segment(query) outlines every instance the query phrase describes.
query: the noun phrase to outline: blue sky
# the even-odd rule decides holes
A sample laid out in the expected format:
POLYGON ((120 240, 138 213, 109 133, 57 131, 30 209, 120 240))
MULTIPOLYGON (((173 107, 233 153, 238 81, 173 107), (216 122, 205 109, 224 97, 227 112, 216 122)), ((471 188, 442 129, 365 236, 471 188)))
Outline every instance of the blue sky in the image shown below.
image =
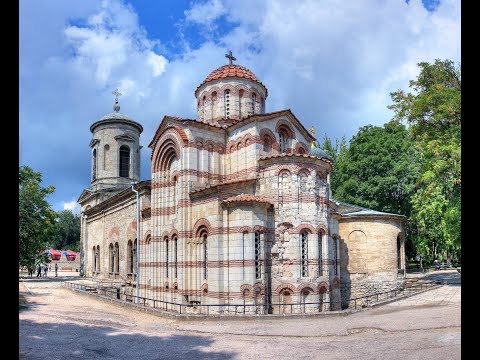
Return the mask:
POLYGON ((423 61, 433 62, 436 58, 460 62, 460 0, 427 1, 381 0, 298 0, 201 0, 196 1, 108 0, 19 0, 19 162, 43 174, 43 185, 55 185, 56 191, 47 198, 55 210, 71 209, 78 213, 77 200, 82 190, 90 185, 90 125, 112 110, 114 98, 111 92, 117 87, 123 94, 120 98, 121 111, 141 123, 144 128, 141 138, 142 151, 141 180, 150 179, 150 150, 148 146, 164 114, 196 119, 195 89, 211 71, 229 62, 223 55, 231 49, 239 64, 250 69, 267 86, 266 112, 290 108, 308 129, 313 125, 320 141, 325 133, 333 140, 345 136, 348 141, 361 127, 370 124, 380 126, 392 119, 390 92, 408 88, 408 83, 418 75, 417 63, 423 61))

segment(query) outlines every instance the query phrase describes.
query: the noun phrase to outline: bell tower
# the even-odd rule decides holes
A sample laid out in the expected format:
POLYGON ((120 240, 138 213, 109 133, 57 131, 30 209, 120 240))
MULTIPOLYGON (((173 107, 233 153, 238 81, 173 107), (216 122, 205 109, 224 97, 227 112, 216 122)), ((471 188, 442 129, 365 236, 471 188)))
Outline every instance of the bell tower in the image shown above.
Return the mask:
POLYGON ((93 137, 90 143, 91 151, 91 190, 96 191, 108 188, 124 188, 132 183, 140 180, 140 151, 141 147, 139 141, 140 135, 143 131, 143 127, 128 116, 119 112, 120 108, 118 101, 118 97, 122 95, 116 88, 112 93, 115 97, 114 112, 108 114, 104 116, 90 126, 93 137))

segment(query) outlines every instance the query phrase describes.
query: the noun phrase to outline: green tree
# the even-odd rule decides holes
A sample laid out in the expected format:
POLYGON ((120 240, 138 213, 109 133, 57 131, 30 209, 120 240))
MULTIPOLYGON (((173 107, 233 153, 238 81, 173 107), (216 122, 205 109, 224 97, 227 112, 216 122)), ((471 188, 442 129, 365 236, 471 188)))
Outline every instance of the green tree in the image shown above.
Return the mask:
MULTIPOLYGON (((368 125, 360 128, 358 133, 352 138, 348 147, 344 139, 335 146, 336 155, 331 180, 333 199, 381 211, 404 215, 409 219, 411 215, 412 206, 410 200, 415 191, 415 185, 420 171, 419 155, 413 145, 408 131, 404 125, 389 122, 382 127, 368 125)), ((414 256, 415 250, 413 244, 417 228, 407 221, 406 234, 406 249, 408 257, 414 256)))
POLYGON ((51 208, 51 206, 45 198, 55 190, 54 186, 41 187, 42 177, 41 173, 33 171, 29 166, 21 166, 19 170, 19 266, 32 267, 39 262, 47 262, 48 259, 44 252, 49 240, 54 233, 54 226, 56 214, 51 208))
POLYGON ((461 221, 461 76, 460 65, 456 65, 450 60, 437 60, 432 64, 425 62, 418 63, 420 73, 416 80, 410 80, 411 93, 405 93, 402 89, 390 94, 394 103, 388 107, 395 112, 394 120, 398 123, 404 122, 408 123, 413 140, 421 155, 422 161, 421 174, 416 185, 417 190, 412 199, 412 213, 418 225, 418 233, 417 246, 420 251, 424 251, 431 259, 441 254, 449 258, 459 256, 461 247, 460 227, 461 221))
POLYGON ((56 235, 51 245, 56 249, 60 249, 65 250, 70 249, 74 251, 80 251, 80 216, 75 214, 70 210, 66 210, 58 212, 58 218, 55 227, 56 235))

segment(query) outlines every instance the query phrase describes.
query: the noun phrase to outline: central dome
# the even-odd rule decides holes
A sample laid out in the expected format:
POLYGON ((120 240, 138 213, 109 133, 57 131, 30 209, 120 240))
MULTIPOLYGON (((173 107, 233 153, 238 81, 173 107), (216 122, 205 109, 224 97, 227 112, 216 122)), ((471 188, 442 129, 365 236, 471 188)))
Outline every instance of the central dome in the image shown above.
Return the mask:
POLYGON ((252 71, 247 68, 240 65, 232 64, 228 64, 220 67, 211 72, 199 86, 195 89, 195 95, 197 95, 199 88, 203 86, 205 83, 216 80, 228 78, 241 78, 250 80, 256 82, 264 87, 263 83, 257 79, 256 75, 252 71))

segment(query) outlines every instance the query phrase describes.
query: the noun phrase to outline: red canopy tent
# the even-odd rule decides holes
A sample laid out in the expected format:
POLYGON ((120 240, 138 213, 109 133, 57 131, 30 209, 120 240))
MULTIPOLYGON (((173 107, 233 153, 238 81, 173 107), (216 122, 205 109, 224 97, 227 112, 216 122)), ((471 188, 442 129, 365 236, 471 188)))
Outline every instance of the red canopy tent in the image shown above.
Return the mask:
POLYGON ((71 260, 71 261, 75 260, 75 259, 77 255, 77 253, 71 250, 65 250, 67 251, 63 251, 63 252, 67 258, 67 260, 71 260))
POLYGON ((52 248, 51 248, 46 252, 51 256, 53 260, 59 260, 62 254, 61 252, 52 248))

